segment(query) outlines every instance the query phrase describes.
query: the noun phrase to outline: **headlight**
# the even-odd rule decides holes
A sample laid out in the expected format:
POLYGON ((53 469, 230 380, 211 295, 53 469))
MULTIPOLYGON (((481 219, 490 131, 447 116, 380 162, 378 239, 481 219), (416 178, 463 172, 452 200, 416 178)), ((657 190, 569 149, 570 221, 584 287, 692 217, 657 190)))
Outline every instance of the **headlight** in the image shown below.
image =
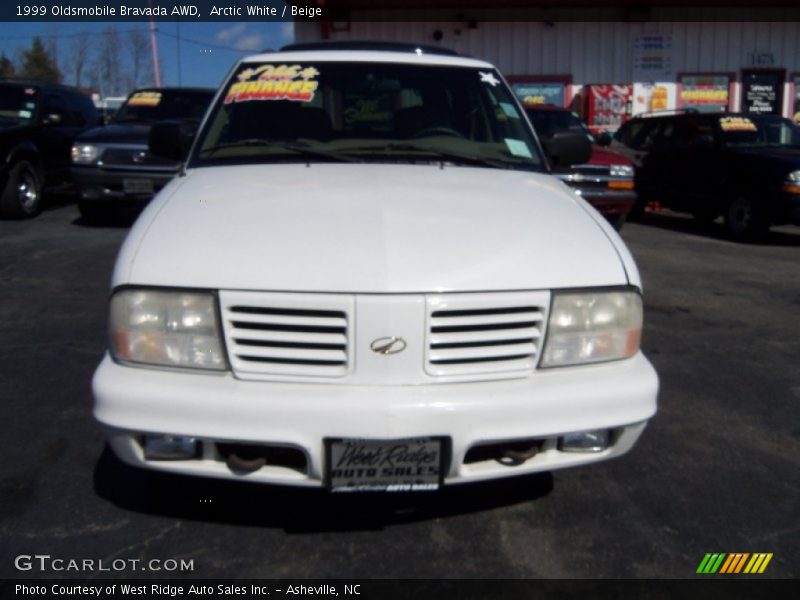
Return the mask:
POLYGON ((783 191, 793 194, 800 194, 800 170, 789 173, 787 179, 782 187, 783 191))
POLYGON ((632 166, 624 165, 617 165, 611 164, 609 173, 611 177, 630 178, 634 178, 634 169, 632 166))
POLYGON ((616 360, 631 357, 639 351, 643 315, 641 295, 633 291, 599 291, 579 293, 554 293, 549 318, 547 335, 540 367, 554 367, 616 360))
POLYGON ((79 143, 72 146, 71 152, 72 162, 80 164, 93 164, 99 157, 100 152, 97 146, 89 144, 79 144, 79 143))
POLYGON ((215 295, 208 293, 126 289, 115 293, 111 299, 110 318, 110 346, 113 357, 119 361, 164 366, 220 370, 227 369, 219 336, 215 295))

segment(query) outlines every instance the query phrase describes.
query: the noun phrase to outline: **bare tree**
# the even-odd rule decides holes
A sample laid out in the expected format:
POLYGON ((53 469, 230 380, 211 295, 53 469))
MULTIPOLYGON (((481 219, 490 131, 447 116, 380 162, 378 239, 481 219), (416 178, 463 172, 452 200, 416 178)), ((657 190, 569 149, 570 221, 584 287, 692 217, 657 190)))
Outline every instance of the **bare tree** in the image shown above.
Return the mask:
POLYGON ((58 25, 54 23, 49 23, 43 36, 43 41, 45 46, 45 50, 51 58, 56 66, 61 70, 61 57, 59 57, 59 46, 58 42, 59 32, 58 25))
POLYGON ((90 44, 90 35, 83 31, 73 36, 69 48, 69 52, 64 56, 62 72, 72 76, 74 85, 81 88, 84 72, 87 67, 86 63, 89 52, 90 44))
POLYGON ((120 36, 115 26, 108 26, 103 29, 98 41, 97 56, 93 66, 93 72, 91 78, 93 85, 100 92, 101 96, 108 96, 121 95, 124 91, 120 68, 121 62, 121 55, 120 36))
POLYGON ((135 88, 151 82, 152 78, 152 67, 149 54, 149 44, 147 35, 143 29, 133 29, 128 33, 127 40, 127 45, 128 55, 130 62, 127 80, 129 89, 135 88))

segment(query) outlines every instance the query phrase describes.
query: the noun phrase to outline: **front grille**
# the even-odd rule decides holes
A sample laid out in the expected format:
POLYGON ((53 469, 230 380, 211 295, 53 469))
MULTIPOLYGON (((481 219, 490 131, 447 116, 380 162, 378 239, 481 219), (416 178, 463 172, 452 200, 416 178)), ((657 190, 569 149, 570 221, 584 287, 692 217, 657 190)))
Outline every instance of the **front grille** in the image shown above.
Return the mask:
POLYGON ((432 376, 460 376, 501 374, 512 375, 516 373, 531 371, 535 366, 546 317, 547 297, 540 293, 527 294, 479 295, 457 295, 429 297, 426 354, 426 371, 432 376))
POLYGON ((352 312, 349 298, 299 295, 260 294, 245 292, 222 292, 220 296, 223 324, 229 359, 236 376, 258 378, 262 375, 327 377, 340 377, 347 373, 350 362, 349 316, 352 312))
POLYGON ((578 173, 587 177, 608 176, 610 173, 610 165, 599 165, 583 164, 574 166, 569 170, 573 173, 578 173))
POLYGON ((116 168, 128 170, 147 170, 166 171, 175 170, 179 167, 178 163, 170 159, 154 155, 147 151, 147 147, 127 146, 109 147, 102 152, 101 159, 102 167, 112 169, 116 168))

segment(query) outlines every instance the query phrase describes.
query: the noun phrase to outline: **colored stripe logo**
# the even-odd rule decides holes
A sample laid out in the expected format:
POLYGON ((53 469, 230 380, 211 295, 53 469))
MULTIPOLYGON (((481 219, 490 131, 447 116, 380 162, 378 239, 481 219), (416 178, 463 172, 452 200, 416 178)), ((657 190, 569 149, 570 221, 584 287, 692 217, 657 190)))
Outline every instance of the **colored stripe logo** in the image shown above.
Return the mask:
POLYGON ((773 556, 773 553, 706 553, 696 571, 699 574, 759 574, 764 573, 773 556))

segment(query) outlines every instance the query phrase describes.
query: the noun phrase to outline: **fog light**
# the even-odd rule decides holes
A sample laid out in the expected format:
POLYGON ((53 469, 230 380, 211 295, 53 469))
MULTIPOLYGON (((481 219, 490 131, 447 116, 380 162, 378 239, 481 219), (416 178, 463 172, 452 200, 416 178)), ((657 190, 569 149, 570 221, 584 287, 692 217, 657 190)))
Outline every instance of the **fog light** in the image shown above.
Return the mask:
POLYGON ((595 431, 591 431, 571 433, 559 438, 558 443, 558 448, 563 452, 583 452, 594 453, 604 451, 609 446, 610 430, 599 430, 595 431))
POLYGON ((148 435, 144 437, 144 455, 147 460, 183 460, 195 458, 199 455, 199 443, 195 438, 179 437, 160 435, 148 435))

